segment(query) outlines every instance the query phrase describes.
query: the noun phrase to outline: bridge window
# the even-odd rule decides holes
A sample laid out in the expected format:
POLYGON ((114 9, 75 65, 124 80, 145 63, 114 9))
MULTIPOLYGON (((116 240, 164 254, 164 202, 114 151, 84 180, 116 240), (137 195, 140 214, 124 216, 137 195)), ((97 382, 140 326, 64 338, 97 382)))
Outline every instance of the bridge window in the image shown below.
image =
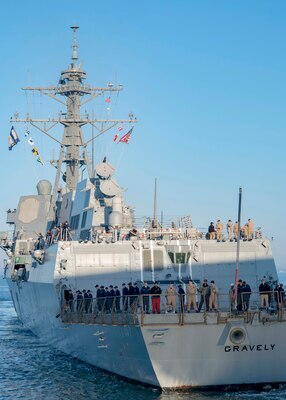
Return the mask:
POLYGON ((79 225, 80 214, 76 215, 71 217, 71 222, 70 226, 72 230, 77 230, 79 225))
POLYGON ((169 257, 172 263, 174 263, 174 253, 172 252, 168 252, 169 257))
POLYGON ((86 223, 87 215, 87 211, 84 211, 82 217, 81 228, 84 228, 86 223))
POLYGON ((186 253, 176 253, 176 263, 179 264, 184 264, 185 262, 186 257, 186 253))
POLYGON ((175 264, 184 264, 188 263, 190 256, 190 252, 187 253, 183 252, 178 252, 174 253, 172 252, 168 252, 169 257, 172 263, 175 264))
POLYGON ((89 205, 90 197, 90 193, 91 193, 89 189, 88 191, 86 191, 85 195, 84 204, 84 208, 87 208, 89 205))

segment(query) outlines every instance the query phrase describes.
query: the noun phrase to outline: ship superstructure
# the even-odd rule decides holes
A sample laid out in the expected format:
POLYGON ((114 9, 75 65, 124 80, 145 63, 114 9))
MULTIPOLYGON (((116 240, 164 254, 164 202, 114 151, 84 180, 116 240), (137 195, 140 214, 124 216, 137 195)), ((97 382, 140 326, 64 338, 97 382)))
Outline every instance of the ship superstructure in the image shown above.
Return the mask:
POLYGON ((98 120, 81 115, 80 109, 87 102, 101 95, 122 90, 122 86, 92 87, 84 84, 86 74, 78 64, 76 31, 79 27, 73 26, 74 37, 72 61, 68 69, 61 73, 59 84, 53 87, 25 88, 39 91, 55 99, 66 106, 66 113, 58 118, 43 120, 14 117, 13 122, 27 122, 59 143, 60 150, 54 187, 44 179, 37 184, 38 195, 21 196, 16 209, 8 210, 7 223, 14 227, 13 237, 1 234, 1 246, 7 254, 5 273, 17 314, 22 323, 41 339, 66 353, 127 378, 164 388, 198 387, 285 382, 286 376, 282 366, 285 354, 284 343, 286 328, 283 302, 278 298, 275 288, 278 279, 269 239, 263 238, 259 230, 241 240, 239 252, 239 276, 251 286, 252 290, 248 306, 243 295, 240 310, 237 296, 234 303, 230 298, 230 284, 234 279, 238 260, 237 241, 224 235, 214 241, 193 226, 190 217, 181 218, 179 226, 159 223, 155 211, 153 217, 138 225, 132 208, 125 203, 123 190, 114 178, 115 169, 105 157, 94 169, 89 160, 87 150, 88 144, 120 123, 135 125, 136 119, 131 113, 128 119, 116 120, 98 120), (209 300, 199 289, 205 279, 215 281, 218 292, 214 309, 209 309, 209 300), (154 294, 141 295, 143 285, 155 286, 156 280, 163 291, 157 297, 160 313, 152 313, 154 294), (270 285, 268 307, 260 307, 259 284, 264 277, 270 285), (40 124, 45 123, 53 125, 60 124, 65 127, 62 141, 52 137, 50 130, 40 124), (194 309, 188 310, 186 293, 191 279, 196 287, 194 309), (96 135, 85 142, 81 128, 90 123, 97 131, 96 135), (89 177, 80 181, 80 167, 86 165, 89 177), (173 285, 177 288, 171 302, 165 290, 173 285), (203 306, 199 313, 195 311, 203 295, 203 306), (63 177, 66 186, 60 188, 60 179, 65 165, 63 177), (129 292, 124 294, 122 288, 129 284, 129 292), (108 295, 99 295, 102 286, 108 295))

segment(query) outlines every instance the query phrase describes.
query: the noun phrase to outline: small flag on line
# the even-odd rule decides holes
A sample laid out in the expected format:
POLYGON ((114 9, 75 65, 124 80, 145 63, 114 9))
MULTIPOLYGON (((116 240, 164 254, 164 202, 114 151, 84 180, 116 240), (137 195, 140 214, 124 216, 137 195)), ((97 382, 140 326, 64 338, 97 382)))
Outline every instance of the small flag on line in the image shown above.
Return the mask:
POLYGON ((130 139, 130 137, 134 127, 132 127, 126 134, 122 136, 120 140, 119 139, 118 143, 122 142, 120 143, 124 143, 128 144, 130 139))
POLYGON ((38 151, 36 147, 35 146, 32 150, 32 152, 35 156, 39 155, 38 151))
POLYGON ((29 137, 30 135, 30 130, 29 132, 28 128, 26 128, 25 135, 25 137, 29 137))
POLYGON ((109 97, 104 101, 109 104, 110 102, 111 104, 111 97, 109 97))
POLYGON ((118 138, 118 134, 115 134, 114 138, 113 139, 114 142, 116 142, 118 138))
POLYGON ((32 146, 36 145, 35 144, 32 138, 30 137, 27 142, 32 146))
POLYGON ((12 125, 10 132, 10 134, 8 138, 8 146, 9 150, 13 150, 12 149, 20 140, 13 126, 12 125))
POLYGON ((38 162, 42 165, 44 165, 44 163, 42 159, 41 160, 40 155, 37 159, 37 163, 38 162))
POLYGON ((123 129, 122 125, 121 127, 120 125, 118 128, 119 131, 122 131, 123 129))

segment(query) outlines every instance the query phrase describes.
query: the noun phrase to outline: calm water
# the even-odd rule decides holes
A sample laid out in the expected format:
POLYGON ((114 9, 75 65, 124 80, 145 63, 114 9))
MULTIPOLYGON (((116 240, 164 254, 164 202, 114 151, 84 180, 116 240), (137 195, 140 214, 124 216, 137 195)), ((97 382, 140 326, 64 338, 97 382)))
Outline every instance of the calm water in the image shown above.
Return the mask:
POLYGON ((156 390, 138 385, 129 383, 61 353, 43 344, 32 334, 21 326, 15 314, 7 286, 3 280, 0 284, 0 399, 48 399, 59 400, 70 399, 86 399, 115 400, 127 399, 146 400, 156 399, 161 400, 184 400, 188 399, 203 400, 232 400, 237 399, 258 400, 281 400, 286 398, 286 390, 272 390, 268 392, 259 393, 255 391, 230 393, 215 392, 177 393, 166 394, 156 390))

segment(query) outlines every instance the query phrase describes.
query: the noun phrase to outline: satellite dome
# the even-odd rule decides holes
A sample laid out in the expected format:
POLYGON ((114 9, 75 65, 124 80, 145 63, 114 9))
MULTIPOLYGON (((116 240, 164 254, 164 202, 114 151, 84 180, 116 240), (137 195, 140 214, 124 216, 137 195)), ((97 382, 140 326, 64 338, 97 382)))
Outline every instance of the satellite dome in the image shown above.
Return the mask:
POLYGON ((52 184, 47 180, 42 180, 38 182, 37 187, 38 195, 50 195, 52 190, 52 184))
POLYGON ((101 178, 107 178, 113 175, 115 171, 114 167, 110 165, 110 164, 105 161, 96 166, 95 170, 97 175, 101 178))
POLYGON ((122 190, 118 184, 112 179, 108 179, 100 182, 100 189, 103 194, 110 197, 118 195, 122 190))

